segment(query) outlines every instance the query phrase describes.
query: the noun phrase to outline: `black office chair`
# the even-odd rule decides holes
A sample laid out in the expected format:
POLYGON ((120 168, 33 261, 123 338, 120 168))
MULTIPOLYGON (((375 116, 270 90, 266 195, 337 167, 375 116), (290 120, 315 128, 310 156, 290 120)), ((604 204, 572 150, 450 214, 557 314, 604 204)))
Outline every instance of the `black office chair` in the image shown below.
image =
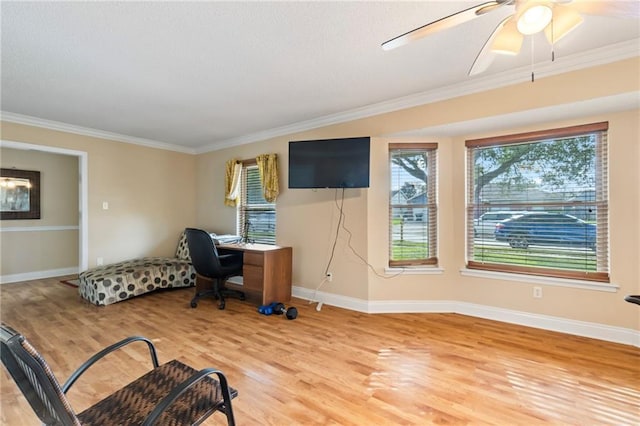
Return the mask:
POLYGON ((203 230, 191 228, 186 228, 185 231, 186 236, 192 263, 196 273, 213 281, 213 289, 200 292, 196 291, 195 297, 191 300, 191 307, 195 308, 199 299, 206 296, 215 296, 219 301, 219 309, 225 309, 225 296, 233 296, 237 297, 241 300, 245 300, 245 294, 241 291, 225 288, 225 282, 229 277, 242 275, 243 265, 242 252, 234 253, 219 254, 217 249, 210 234, 203 230))
POLYGON ((108 347, 97 353, 78 368, 61 387, 49 366, 40 354, 22 335, 3 323, 0 328, 0 355, 4 365, 40 420, 46 425, 64 426, 97 425, 198 425, 216 411, 226 414, 228 425, 235 425, 231 402, 238 394, 236 390, 228 386, 226 377, 218 370, 208 368, 198 371, 176 360, 160 365, 152 342, 146 338, 137 336, 127 338, 108 347), (76 413, 65 395, 80 376, 104 356, 131 343, 143 341, 148 347, 153 367, 149 372, 80 413, 76 413), (216 375, 218 380, 212 379, 211 375, 216 375))

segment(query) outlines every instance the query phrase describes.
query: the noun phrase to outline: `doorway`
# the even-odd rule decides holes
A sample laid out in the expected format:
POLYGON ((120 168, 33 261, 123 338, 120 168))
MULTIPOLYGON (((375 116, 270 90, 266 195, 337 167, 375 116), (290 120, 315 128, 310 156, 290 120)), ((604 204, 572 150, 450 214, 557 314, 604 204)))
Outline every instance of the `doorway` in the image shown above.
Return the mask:
MULTIPOLYGON (((22 150, 30 150, 63 155, 74 156, 78 158, 78 251, 78 273, 88 269, 88 178, 88 154, 87 152, 48 146, 31 144, 22 142, 2 140, 0 143, 0 148, 8 148, 22 150)), ((33 279, 47 277, 33 277, 33 279)))

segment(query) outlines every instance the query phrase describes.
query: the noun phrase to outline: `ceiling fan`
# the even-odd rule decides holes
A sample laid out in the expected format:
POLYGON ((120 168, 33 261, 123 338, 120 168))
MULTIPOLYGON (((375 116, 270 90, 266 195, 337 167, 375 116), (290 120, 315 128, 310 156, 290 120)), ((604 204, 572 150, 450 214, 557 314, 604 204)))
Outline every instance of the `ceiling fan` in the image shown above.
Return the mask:
POLYGON ((514 12, 499 23, 487 40, 470 68, 469 75, 475 75, 484 71, 491 65, 497 54, 518 55, 525 36, 535 34, 543 31, 551 46, 583 22, 582 14, 622 17, 640 17, 640 4, 638 0, 624 1, 604 0, 495 0, 477 5, 429 23, 384 42, 381 47, 385 50, 390 50, 435 33, 464 23, 504 7, 514 7, 514 12))

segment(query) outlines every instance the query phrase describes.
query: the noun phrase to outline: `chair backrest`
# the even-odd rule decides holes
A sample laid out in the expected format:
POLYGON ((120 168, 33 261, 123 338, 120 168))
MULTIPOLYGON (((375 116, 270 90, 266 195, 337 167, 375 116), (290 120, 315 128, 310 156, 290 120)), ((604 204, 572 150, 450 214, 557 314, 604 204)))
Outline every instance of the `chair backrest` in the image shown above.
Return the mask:
POLYGON ((197 273, 203 276, 211 278, 219 278, 222 274, 222 270, 216 247, 210 234, 203 230, 191 228, 186 228, 185 232, 191 258, 192 264, 197 273))
POLYGON ((42 357, 25 338, 3 322, 0 328, 0 353, 2 362, 41 421, 47 425, 65 426, 81 424, 61 389, 60 385, 46 362, 42 357))

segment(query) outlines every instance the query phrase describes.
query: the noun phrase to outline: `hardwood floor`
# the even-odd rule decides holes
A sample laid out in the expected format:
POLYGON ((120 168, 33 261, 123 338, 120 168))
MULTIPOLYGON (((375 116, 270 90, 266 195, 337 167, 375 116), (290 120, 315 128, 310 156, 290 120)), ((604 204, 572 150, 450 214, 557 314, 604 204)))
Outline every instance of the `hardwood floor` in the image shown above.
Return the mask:
MULTIPOLYGON (((161 363, 176 358, 196 368, 215 367, 221 369, 240 394, 233 402, 238 425, 314 425, 471 424, 523 425, 540 424, 640 424, 640 349, 627 346, 453 314, 364 314, 324 305, 321 313, 301 299, 293 302, 299 311, 299 318, 291 322, 280 316, 261 316, 251 303, 230 299, 225 310, 220 312, 211 299, 203 299, 195 310, 188 307, 193 288, 154 293, 105 307, 96 307, 80 300, 76 289, 59 283, 60 278, 0 285, 0 318, 26 336, 43 354, 61 383, 88 357, 110 343, 130 335, 143 335, 155 341, 161 363)), ((79 380, 68 394, 77 412, 151 368, 146 349, 141 346, 113 354, 79 380)), ((37 419, 4 369, 0 375, 2 425, 38 424, 37 419)), ((224 424, 224 416, 216 413, 205 424, 224 424)))

